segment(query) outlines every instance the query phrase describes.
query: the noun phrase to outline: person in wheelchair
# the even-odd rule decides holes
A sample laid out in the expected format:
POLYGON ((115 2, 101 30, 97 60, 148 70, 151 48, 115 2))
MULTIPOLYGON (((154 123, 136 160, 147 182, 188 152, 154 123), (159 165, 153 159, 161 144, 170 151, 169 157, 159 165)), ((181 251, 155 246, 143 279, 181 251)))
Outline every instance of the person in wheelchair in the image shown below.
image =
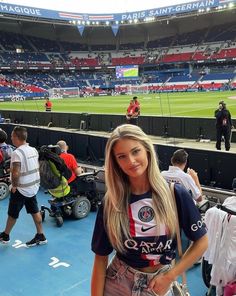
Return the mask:
POLYGON ((67 152, 69 148, 67 144, 64 140, 61 140, 57 142, 57 144, 62 152, 59 155, 64 161, 66 165, 70 170, 71 172, 71 176, 68 180, 68 183, 71 189, 71 193, 74 194, 78 193, 79 191, 79 187, 80 180, 78 180, 77 176, 84 172, 80 166, 79 167, 76 160, 73 154, 67 152))
POLYGON ((7 134, 4 130, 0 129, 0 177, 3 177, 10 172, 10 161, 13 150, 14 152, 14 148, 13 146, 6 143, 7 138, 8 138, 7 134))
POLYGON ((75 179, 79 184, 77 193, 73 192, 73 188, 69 182, 71 178, 71 171, 67 166, 64 160, 60 157, 61 151, 58 145, 50 145, 48 146, 41 146, 39 153, 39 159, 40 165, 39 169, 40 173, 40 185, 50 193, 53 199, 49 200, 50 208, 43 205, 41 207, 42 220, 44 221, 45 217, 45 210, 48 211, 50 216, 55 218, 57 226, 61 227, 63 223, 63 218, 71 216, 77 219, 85 218, 89 213, 92 207, 96 209, 99 204, 101 194, 96 191, 95 181, 95 173, 86 173, 75 179))

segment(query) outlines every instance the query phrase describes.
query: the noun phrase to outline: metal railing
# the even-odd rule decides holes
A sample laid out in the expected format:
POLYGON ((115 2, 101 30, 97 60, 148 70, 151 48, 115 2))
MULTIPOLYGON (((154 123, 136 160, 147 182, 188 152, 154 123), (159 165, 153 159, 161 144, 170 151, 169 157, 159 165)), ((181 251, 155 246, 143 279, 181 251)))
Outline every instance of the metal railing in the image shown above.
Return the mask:
POLYGON ((216 188, 203 186, 201 187, 202 189, 203 195, 210 201, 214 202, 215 203, 223 203, 227 197, 234 196, 235 196, 236 199, 236 192, 232 190, 225 190, 220 188, 216 188))

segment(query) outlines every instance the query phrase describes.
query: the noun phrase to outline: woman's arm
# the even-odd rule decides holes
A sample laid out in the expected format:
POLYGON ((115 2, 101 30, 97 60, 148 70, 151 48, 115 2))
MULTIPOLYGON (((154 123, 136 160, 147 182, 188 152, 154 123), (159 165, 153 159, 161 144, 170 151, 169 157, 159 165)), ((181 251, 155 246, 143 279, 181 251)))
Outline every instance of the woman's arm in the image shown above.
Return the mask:
POLYGON ((104 292, 105 279, 106 271, 108 263, 108 256, 103 256, 95 255, 94 263, 93 267, 91 285, 91 296, 103 296, 104 292))
POLYGON ((149 285, 149 288, 153 290, 156 294, 160 296, 164 296, 167 292, 169 289, 172 282, 176 280, 178 276, 179 276, 194 264, 203 254, 207 248, 208 246, 208 239, 206 234, 199 239, 191 244, 191 245, 184 254, 180 261, 178 261, 176 265, 173 266, 170 271, 167 272, 159 275, 153 279, 152 280, 149 285))

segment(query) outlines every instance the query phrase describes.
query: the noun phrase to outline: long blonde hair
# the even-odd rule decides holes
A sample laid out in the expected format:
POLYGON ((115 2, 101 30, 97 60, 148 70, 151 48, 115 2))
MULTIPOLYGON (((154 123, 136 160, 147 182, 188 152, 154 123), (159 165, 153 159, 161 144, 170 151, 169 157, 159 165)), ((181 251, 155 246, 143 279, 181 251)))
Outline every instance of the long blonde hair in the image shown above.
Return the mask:
POLYGON ((114 156, 113 148, 117 141, 122 138, 128 138, 137 141, 143 145, 147 152, 148 160, 148 177, 151 188, 154 212, 156 221, 164 223, 168 229, 171 236, 174 236, 176 224, 176 216, 174 211, 173 202, 169 187, 161 175, 155 150, 153 144, 148 136, 137 126, 129 124, 123 124, 125 125, 118 126, 112 133, 107 143, 105 153, 105 179, 107 190, 105 195, 104 212, 105 221, 104 221, 110 241, 113 247, 120 252, 124 252, 125 251, 122 241, 123 243, 124 238, 130 238, 129 228, 128 207, 128 202, 130 194, 130 186, 128 177, 120 168, 114 156))

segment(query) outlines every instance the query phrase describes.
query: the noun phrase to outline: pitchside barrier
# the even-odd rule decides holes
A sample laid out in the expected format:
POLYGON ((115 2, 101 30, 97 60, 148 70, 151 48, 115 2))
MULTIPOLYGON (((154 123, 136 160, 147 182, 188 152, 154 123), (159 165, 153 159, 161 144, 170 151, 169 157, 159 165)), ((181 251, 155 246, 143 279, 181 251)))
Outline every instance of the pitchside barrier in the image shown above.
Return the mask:
MULTIPOLYGON (((102 167, 104 164, 104 153, 107 140, 107 136, 90 135, 89 132, 68 130, 57 128, 49 129, 45 127, 30 126, 26 125, 28 132, 28 142, 37 149, 43 145, 55 144, 62 139, 66 141, 70 148, 70 152, 76 156, 80 163, 85 163, 95 167, 102 167)), ((195 169, 198 173, 199 178, 202 185, 221 188, 229 190, 231 189, 232 181, 235 177, 236 158, 234 153, 221 151, 215 151, 185 148, 189 155, 189 161, 188 166, 195 169)), ((182 147, 177 145, 159 144, 154 146, 159 158, 159 165, 161 170, 166 170, 170 164, 171 157, 174 151, 182 147)), ((0 127, 6 131, 9 137, 9 143, 10 141, 10 134, 15 125, 16 124, 0 124, 0 127)))
MULTIPOLYGON (((26 124, 37 126, 45 126, 58 127, 81 130, 103 131, 107 132, 112 130, 119 125, 126 122, 125 116, 121 115, 98 114, 78 113, 37 112, 33 111, 3 111, 1 113, 2 117, 7 118, 13 123, 26 124)), ((200 118, 178 117, 145 116, 140 116, 138 120, 139 126, 149 135, 170 137, 192 139, 209 139, 215 141, 216 137, 215 122, 215 118, 200 118)), ((233 131, 232 138, 232 142, 236 142, 235 130, 233 131)))
POLYGON ((217 188, 215 188, 207 186, 202 186, 202 192, 205 197, 213 204, 219 203, 222 204, 225 200, 226 198, 231 196, 235 196, 236 199, 236 192, 232 190, 224 190, 217 188))

